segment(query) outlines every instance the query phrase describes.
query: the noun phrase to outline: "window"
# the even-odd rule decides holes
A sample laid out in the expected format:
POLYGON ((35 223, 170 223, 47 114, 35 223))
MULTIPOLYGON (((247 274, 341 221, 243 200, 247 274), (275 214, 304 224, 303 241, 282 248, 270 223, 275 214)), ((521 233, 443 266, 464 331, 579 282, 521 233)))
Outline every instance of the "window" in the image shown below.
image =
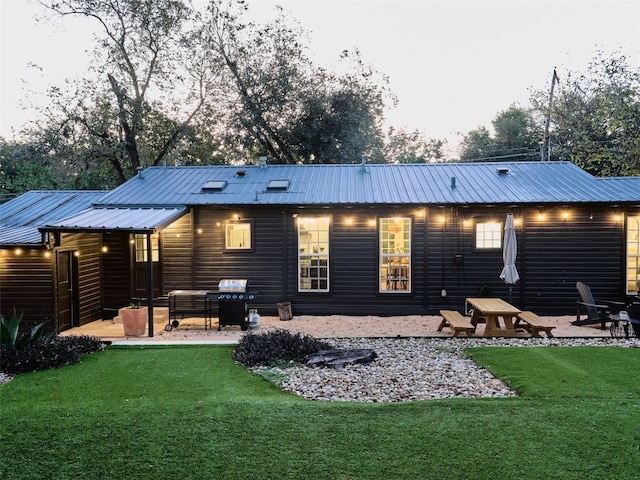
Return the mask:
POLYGON ((329 231, 330 219, 326 217, 311 217, 309 218, 298 218, 297 222, 298 232, 298 290, 304 292, 329 292, 329 231))
POLYGON ((227 223, 225 226, 225 250, 252 250, 252 223, 227 223))
POLYGON ((636 295, 640 289, 640 216, 633 217, 631 216, 627 218, 627 267, 626 269, 627 273, 626 278, 627 276, 627 295, 636 295))
MULTIPOLYGON (((143 234, 135 234, 135 254, 136 262, 147 262, 147 235, 143 234)), ((151 235, 152 258, 152 262, 159 262, 159 236, 156 234, 151 235)))
POLYGON ((379 292, 384 293, 411 293, 411 218, 381 218, 380 223, 380 277, 379 292))
POLYGON ((500 249, 502 246, 502 223, 496 222, 476 222, 475 237, 475 249, 500 249))

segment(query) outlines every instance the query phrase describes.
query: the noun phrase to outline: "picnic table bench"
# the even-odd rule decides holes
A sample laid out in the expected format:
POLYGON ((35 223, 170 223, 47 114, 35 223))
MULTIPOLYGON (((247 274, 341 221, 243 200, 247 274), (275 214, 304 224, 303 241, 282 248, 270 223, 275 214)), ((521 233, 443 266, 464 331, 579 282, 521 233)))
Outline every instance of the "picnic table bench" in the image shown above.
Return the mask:
POLYGON ((553 337, 551 330, 556 327, 548 321, 540 317, 536 314, 530 311, 522 311, 517 316, 515 323, 515 327, 522 326, 526 331, 530 333, 532 337, 539 337, 541 332, 545 332, 548 337, 553 337), (521 325, 520 322, 525 322, 521 325))
POLYGON ((468 338, 475 332, 475 327, 470 321, 457 311, 449 310, 439 310, 443 318, 437 330, 441 332, 444 327, 449 327, 453 332, 454 337, 458 336, 462 333, 465 333, 468 338))

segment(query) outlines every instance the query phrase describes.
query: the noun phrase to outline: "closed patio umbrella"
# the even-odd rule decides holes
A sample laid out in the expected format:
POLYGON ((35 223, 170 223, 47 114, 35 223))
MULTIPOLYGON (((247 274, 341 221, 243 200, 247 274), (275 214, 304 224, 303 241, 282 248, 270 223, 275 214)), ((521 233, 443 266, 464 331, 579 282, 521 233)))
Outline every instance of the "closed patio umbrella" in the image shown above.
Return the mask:
POLYGON ((509 286, 509 301, 512 302, 512 287, 520 278, 515 264, 517 253, 517 244, 513 218, 513 214, 507 214, 504 230, 503 255, 504 267, 499 277, 509 286))

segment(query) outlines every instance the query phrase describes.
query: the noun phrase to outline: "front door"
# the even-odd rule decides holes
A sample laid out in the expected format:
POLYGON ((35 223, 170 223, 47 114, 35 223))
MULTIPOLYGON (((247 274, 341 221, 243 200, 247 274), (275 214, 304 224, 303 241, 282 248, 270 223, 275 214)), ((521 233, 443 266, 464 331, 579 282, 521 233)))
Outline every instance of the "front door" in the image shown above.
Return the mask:
POLYGON ((56 281, 57 303, 57 310, 56 314, 58 331, 63 331, 79 325, 77 304, 78 294, 78 284, 77 271, 75 257, 72 251, 58 251, 56 254, 56 281))
MULTIPOLYGON (((133 270, 132 274, 133 278, 133 289, 132 296, 135 298, 147 298, 147 261, 148 257, 147 246, 147 234, 135 234, 133 244, 133 270)), ((155 234, 151 236, 151 246, 152 254, 151 254, 153 273, 153 297, 159 297, 162 290, 161 280, 162 276, 160 260, 159 235, 155 234)))

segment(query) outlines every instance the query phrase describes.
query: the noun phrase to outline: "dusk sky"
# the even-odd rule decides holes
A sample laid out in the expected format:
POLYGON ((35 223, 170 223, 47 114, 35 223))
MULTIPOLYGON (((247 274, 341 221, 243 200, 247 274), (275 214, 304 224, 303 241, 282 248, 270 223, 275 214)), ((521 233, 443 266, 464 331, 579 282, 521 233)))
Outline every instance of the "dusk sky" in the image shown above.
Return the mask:
MULTIPOLYGON (((640 2, 636 1, 425 1, 333 1, 311 0, 280 1, 250 0, 250 9, 257 20, 273 17, 275 4, 282 5, 310 34, 310 53, 319 65, 331 68, 343 49, 359 48, 363 60, 390 77, 390 88, 398 97, 399 105, 386 113, 387 123, 397 127, 417 128, 431 138, 448 138, 451 148, 459 142, 460 135, 481 125, 489 127, 496 114, 514 103, 527 108, 531 89, 548 91, 554 66, 561 79, 567 71, 583 72, 598 50, 623 53, 634 68, 640 68, 640 2)), ((13 139, 12 131, 33 118, 33 112, 20 110, 21 105, 45 100, 43 93, 47 87, 81 75, 89 62, 93 46, 91 29, 86 21, 76 20, 37 22, 33 16, 43 13, 43 7, 33 0, 0 0, 0 44, 1 74, 0 135, 13 139)))

